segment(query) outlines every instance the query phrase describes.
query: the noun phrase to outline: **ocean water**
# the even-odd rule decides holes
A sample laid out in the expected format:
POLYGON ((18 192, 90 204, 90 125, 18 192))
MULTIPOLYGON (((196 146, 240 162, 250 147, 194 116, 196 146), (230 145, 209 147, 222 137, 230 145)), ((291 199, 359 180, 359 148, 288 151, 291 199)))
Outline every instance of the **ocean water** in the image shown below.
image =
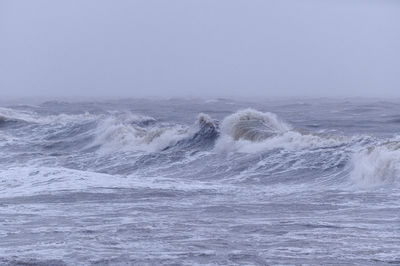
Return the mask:
POLYGON ((400 102, 385 100, 332 100, 328 99, 251 101, 183 99, 157 100, 132 99, 106 102, 46 102, 36 105, 1 105, 0 110, 0 265, 290 265, 327 265, 383 265, 400 263, 400 124, 400 102))

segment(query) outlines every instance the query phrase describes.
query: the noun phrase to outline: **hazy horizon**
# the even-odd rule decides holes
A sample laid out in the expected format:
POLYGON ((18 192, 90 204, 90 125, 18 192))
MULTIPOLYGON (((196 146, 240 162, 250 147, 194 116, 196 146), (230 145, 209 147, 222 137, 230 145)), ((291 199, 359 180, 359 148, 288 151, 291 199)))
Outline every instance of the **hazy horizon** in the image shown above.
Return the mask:
POLYGON ((57 0, 0 0, 0 237, 0 265, 335 265, 387 265, 400 263, 399 197, 400 191, 400 0, 57 0))
POLYGON ((12 1, 2 0, 0 4, 0 58, 0 87, 2 99, 51 99, 58 98, 79 99, 179 97, 224 98, 260 98, 283 97, 310 98, 317 97, 400 97, 400 33, 400 3, 393 1, 318 1, 314 0, 256 1, 93 1, 12 1))

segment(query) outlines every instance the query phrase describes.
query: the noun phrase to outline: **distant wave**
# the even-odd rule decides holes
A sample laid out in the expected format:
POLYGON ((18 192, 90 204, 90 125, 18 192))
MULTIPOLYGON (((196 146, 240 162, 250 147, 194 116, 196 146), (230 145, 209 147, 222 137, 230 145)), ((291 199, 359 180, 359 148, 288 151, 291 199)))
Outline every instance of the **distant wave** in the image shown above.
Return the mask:
POLYGON ((28 117, 27 116, 26 114, 14 111, 14 110, 6 108, 0 108, 0 126, 8 124, 14 124, 20 122, 26 122, 24 118, 28 117))
POLYGON ((1 116, 0 117, 0 125, 4 123, 4 121, 5 123, 7 119, 5 117, 1 116))
POLYGON ((3 121, 8 121, 28 123, 39 124, 45 125, 46 124, 59 124, 76 123, 81 121, 88 120, 92 119, 93 120, 98 118, 98 116, 87 112, 78 114, 65 114, 63 113, 55 115, 49 115, 41 114, 31 111, 19 110, 7 108, 0 107, 0 116, 3 121))

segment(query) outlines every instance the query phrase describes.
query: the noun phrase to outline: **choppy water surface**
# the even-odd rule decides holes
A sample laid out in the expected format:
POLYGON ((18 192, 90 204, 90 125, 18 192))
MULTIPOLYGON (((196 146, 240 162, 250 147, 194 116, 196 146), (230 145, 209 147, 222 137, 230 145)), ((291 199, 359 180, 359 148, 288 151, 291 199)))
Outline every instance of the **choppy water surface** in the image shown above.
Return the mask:
POLYGON ((211 100, 132 100, 76 103, 48 102, 38 105, 2 105, 0 112, 0 264, 19 265, 216 265, 315 264, 379 264, 400 263, 400 136, 400 103, 374 100, 274 100, 258 102, 242 102, 223 99, 211 100))

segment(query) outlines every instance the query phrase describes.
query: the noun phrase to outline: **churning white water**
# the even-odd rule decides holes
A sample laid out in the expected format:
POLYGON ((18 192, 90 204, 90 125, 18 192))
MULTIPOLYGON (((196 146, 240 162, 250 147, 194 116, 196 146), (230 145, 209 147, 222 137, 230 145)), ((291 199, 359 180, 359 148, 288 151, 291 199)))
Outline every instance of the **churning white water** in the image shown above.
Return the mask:
POLYGON ((348 264, 362 265, 400 263, 400 139, 396 136, 400 131, 400 105, 394 102, 329 100, 241 102, 222 99, 204 100, 175 99, 171 100, 128 100, 104 102, 46 102, 38 106, 26 105, 2 106, 0 113, 0 265, 191 265, 348 264))

